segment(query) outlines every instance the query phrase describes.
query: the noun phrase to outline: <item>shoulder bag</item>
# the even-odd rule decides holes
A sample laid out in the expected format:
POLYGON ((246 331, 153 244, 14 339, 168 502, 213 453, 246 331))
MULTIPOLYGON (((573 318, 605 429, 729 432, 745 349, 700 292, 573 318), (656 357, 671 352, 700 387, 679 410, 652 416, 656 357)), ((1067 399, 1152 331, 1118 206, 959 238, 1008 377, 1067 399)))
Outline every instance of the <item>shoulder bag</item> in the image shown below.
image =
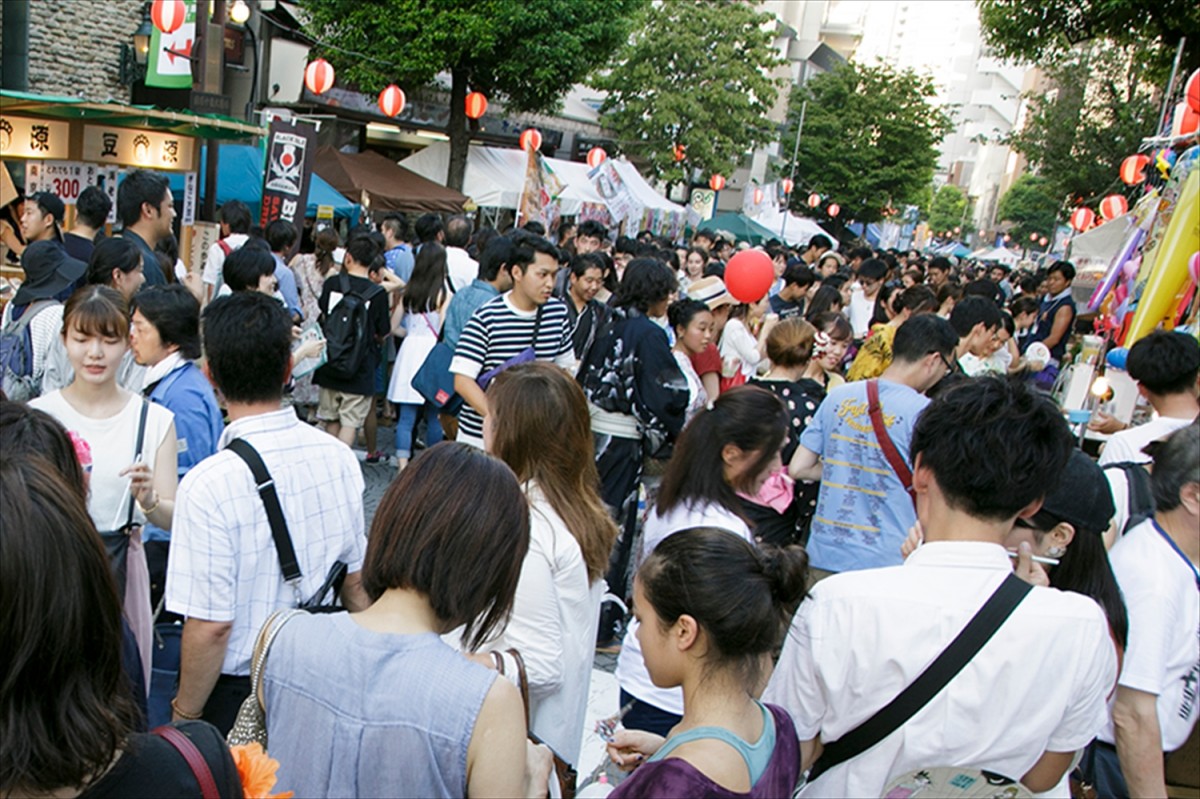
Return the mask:
POLYGON ((322 586, 306 601, 300 594, 300 582, 302 575, 273 479, 255 448, 244 439, 238 438, 228 443, 227 448, 240 457, 250 468, 267 515, 278 560, 285 582, 293 587, 299 609, 314 613, 340 612, 345 609, 337 603, 340 590, 348 570, 347 564, 339 560, 333 563, 322 586))
POLYGON ((457 394, 454 386, 455 376, 449 369, 455 353, 444 341, 445 320, 443 319, 436 343, 422 364, 414 374, 412 381, 413 388, 442 413, 456 415, 464 403, 462 397, 457 394))
POLYGON ((491 381, 502 372, 514 366, 536 360, 536 350, 545 304, 539 306, 536 314, 532 340, 530 346, 491 369, 477 377, 476 382, 482 390, 486 391, 491 381))
POLYGON ((170 725, 163 725, 153 730, 152 734, 162 738, 174 748, 184 759, 197 782, 203 799, 219 799, 220 795, 218 788, 210 767, 202 753, 192 740, 184 733, 174 726, 170 725))
MULTIPOLYGON (((128 513, 124 525, 112 531, 101 531, 100 536, 104 544, 115 579, 116 578, 119 596, 125 597, 127 564, 130 538, 136 526, 134 522, 135 498, 130 492, 128 513)), ((143 455, 145 431, 149 407, 149 403, 143 396, 141 406, 135 443, 135 463, 143 455)))
POLYGON ((522 698, 528 739, 536 744, 543 745, 550 749, 553 759, 554 770, 561 792, 562 799, 576 799, 578 775, 576 769, 530 730, 530 705, 528 676, 523 658, 518 649, 511 648, 503 652, 495 651, 491 653, 496 664, 496 668, 501 676, 506 676, 505 655, 513 660, 516 674, 516 683, 522 698))
POLYGON ((915 504, 915 497, 912 485, 912 473, 888 432, 883 417, 879 394, 878 379, 872 378, 866 382, 869 416, 876 438, 887 461, 899 479, 903 487, 915 504))
POLYGON ((991 638, 1030 591, 1033 587, 1010 572, 981 608, 942 653, 907 687, 889 703, 866 720, 837 740, 824 745, 822 754, 810 770, 807 779, 810 783, 830 769, 864 753, 888 737, 919 712, 963 669, 991 638))
POLYGON ((273 613, 264 624, 257 637, 251 660, 251 692, 241 705, 227 739, 228 745, 233 746, 258 742, 266 752, 268 740, 265 716, 265 705, 262 695, 262 677, 268 652, 275 638, 287 621, 304 612, 300 610, 286 610, 273 613))

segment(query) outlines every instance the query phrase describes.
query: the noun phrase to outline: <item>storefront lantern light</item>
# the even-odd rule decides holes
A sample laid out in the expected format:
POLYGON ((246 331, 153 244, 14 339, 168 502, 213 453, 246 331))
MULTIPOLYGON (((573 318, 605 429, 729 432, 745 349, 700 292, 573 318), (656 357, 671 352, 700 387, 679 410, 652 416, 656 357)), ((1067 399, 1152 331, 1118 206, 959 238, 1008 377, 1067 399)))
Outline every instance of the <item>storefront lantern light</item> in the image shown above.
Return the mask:
POLYGON ((148 58, 151 37, 153 33, 153 28, 149 14, 144 10, 143 17, 141 22, 133 34, 134 50, 133 54, 135 62, 139 65, 146 65, 148 58))
POLYGON ((230 21, 238 25, 244 25, 250 17, 250 7, 245 0, 234 0, 228 11, 230 21))

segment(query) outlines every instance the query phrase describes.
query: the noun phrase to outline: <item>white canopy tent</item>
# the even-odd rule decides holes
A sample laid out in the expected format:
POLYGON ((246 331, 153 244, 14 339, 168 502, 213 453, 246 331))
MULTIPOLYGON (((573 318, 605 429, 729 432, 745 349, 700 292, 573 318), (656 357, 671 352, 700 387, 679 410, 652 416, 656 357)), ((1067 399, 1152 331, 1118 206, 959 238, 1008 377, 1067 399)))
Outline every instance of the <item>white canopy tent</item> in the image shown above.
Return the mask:
POLYGON ((775 232, 779 238, 794 246, 804 246, 815 235, 825 235, 832 243, 835 251, 838 247, 838 239, 814 221, 773 207, 764 207, 757 216, 752 217, 754 221, 775 232))
POLYGON ((985 262, 989 261, 998 262, 1011 267, 1016 266, 1021 259, 1020 254, 1002 246, 980 250, 970 254, 970 258, 978 261, 985 262))

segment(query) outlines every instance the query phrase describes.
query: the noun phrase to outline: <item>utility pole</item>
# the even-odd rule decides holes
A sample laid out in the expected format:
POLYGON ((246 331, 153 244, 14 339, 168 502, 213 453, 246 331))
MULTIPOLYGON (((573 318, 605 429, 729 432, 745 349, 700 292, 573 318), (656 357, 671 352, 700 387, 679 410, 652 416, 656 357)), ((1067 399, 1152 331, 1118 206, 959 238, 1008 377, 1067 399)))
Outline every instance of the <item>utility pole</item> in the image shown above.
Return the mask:
MULTIPOLYGON (((804 124, 806 114, 807 100, 803 100, 802 104, 794 148, 789 177, 794 192, 795 188, 795 178, 798 155, 798 150, 804 124)), ((788 201, 785 205, 784 212, 782 218, 780 237, 786 244, 785 233, 788 216, 790 215, 790 205, 791 193, 787 195, 788 201)))

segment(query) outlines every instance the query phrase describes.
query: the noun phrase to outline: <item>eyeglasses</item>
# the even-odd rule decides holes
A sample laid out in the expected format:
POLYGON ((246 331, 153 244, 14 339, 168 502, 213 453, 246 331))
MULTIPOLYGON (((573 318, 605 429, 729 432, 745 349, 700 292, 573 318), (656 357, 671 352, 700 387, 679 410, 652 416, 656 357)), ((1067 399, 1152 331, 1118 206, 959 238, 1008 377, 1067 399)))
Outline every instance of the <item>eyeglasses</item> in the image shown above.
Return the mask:
POLYGON ((954 372, 954 367, 947 357, 942 353, 938 353, 939 357, 943 363, 947 371, 947 374, 954 372))

